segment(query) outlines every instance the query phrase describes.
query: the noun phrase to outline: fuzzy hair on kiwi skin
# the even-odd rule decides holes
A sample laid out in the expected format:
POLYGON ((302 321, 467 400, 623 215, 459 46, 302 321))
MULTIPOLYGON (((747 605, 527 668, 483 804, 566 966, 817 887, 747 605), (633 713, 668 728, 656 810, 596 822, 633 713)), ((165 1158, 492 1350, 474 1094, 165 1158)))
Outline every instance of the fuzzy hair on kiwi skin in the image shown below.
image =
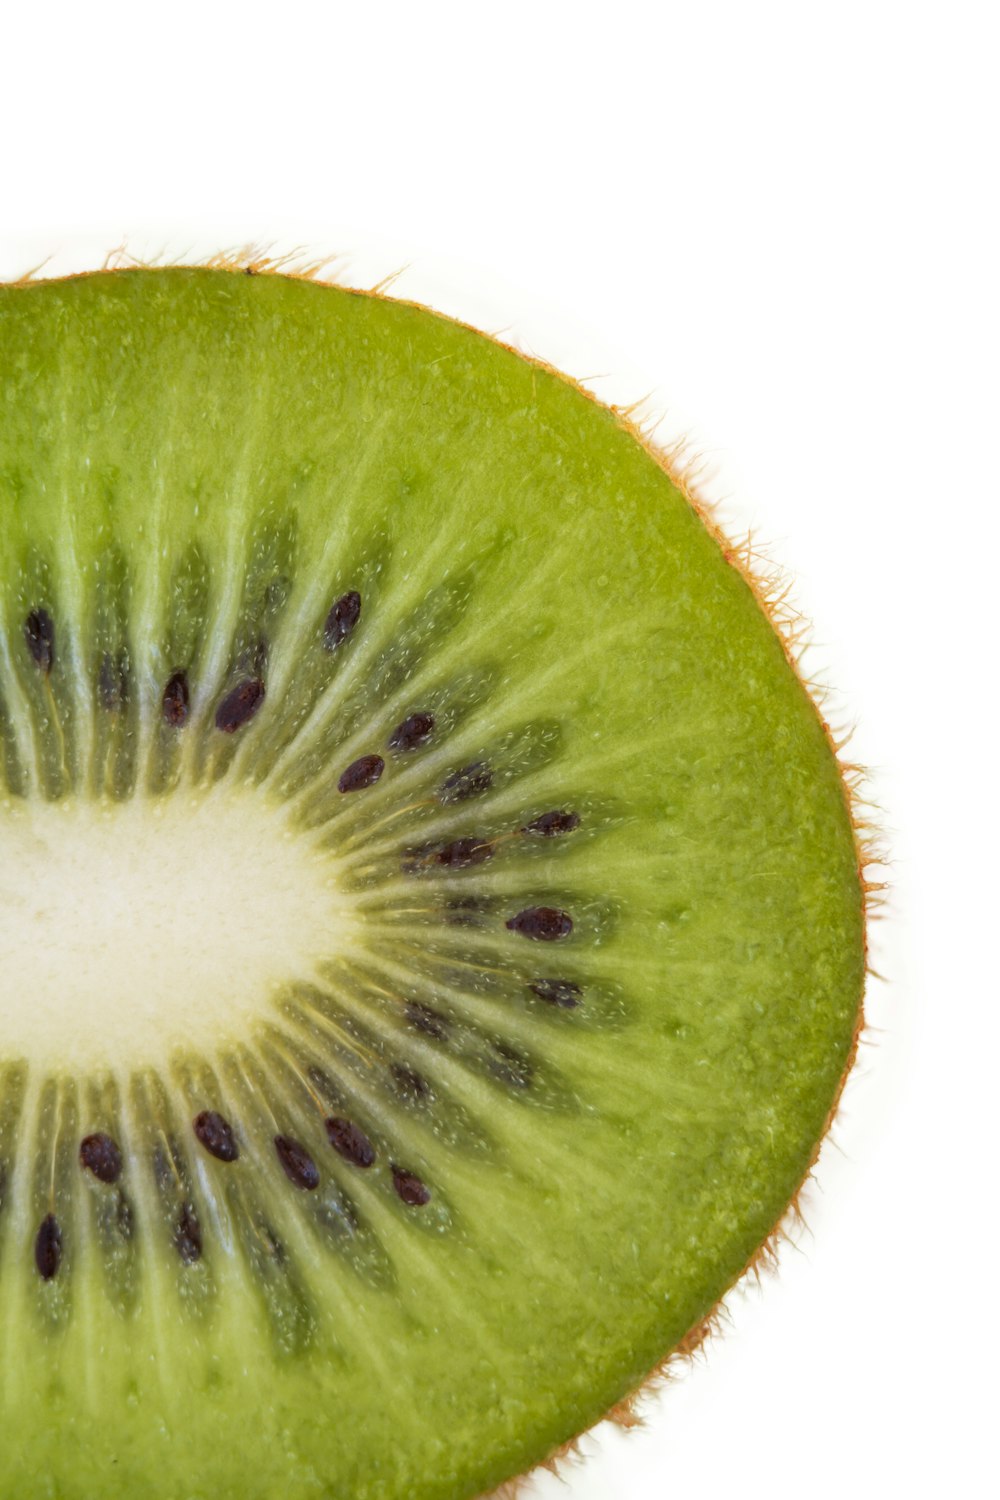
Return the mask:
MULTIPOLYGON (((719 516, 719 507, 698 488, 703 464, 683 440, 667 449, 655 444, 649 429, 635 420, 636 407, 610 407, 615 416, 668 475, 716 541, 727 562, 739 572, 780 640, 785 656, 812 703, 840 773, 841 785, 853 832, 859 883, 863 900, 865 980, 883 978, 871 963, 871 924, 881 916, 890 883, 882 877, 889 864, 878 807, 868 792, 868 768, 842 756, 855 728, 833 729, 824 712, 830 690, 802 672, 802 659, 809 646, 809 622, 791 602, 793 581, 772 561, 750 531, 738 544, 729 537, 719 516)), ((555 1449, 536 1468, 565 1478, 569 1467, 585 1460, 583 1442, 605 1420, 627 1434, 647 1425, 642 1403, 660 1392, 677 1375, 679 1367, 694 1360, 712 1340, 724 1334, 729 1300, 742 1285, 779 1274, 781 1245, 795 1243, 808 1225, 803 1203, 825 1145, 832 1138, 861 1047, 876 1045, 866 1022, 864 989, 859 999, 851 1043, 829 1112, 802 1178, 776 1223, 720 1297, 634 1389, 596 1420, 555 1449)), ((479 1500, 520 1500, 535 1471, 510 1479, 479 1500)), ((598 400, 588 389, 552 367, 543 365, 592 400, 598 400)))
MULTIPOLYGON (((665 449, 654 441, 652 424, 641 422, 638 413, 644 402, 622 407, 603 402, 581 382, 509 343, 418 302, 385 296, 406 267, 388 275, 371 288, 355 288, 326 273, 337 257, 306 258, 301 250, 274 256, 253 245, 218 253, 200 261, 147 260, 130 255, 123 245, 108 253, 98 270, 200 268, 250 276, 274 276, 318 283, 363 297, 400 302, 475 332, 566 384, 589 401, 611 413, 618 425, 634 439, 667 475, 715 541, 728 564, 741 576, 781 643, 784 655, 811 703, 839 772, 842 794, 852 830, 862 906, 865 976, 879 977, 870 962, 870 930, 885 896, 886 882, 875 877, 887 863, 877 808, 866 793, 866 769, 842 756, 851 734, 835 732, 825 714, 827 691, 802 671, 802 657, 809 644, 807 623, 790 602, 790 583, 772 564, 750 534, 740 543, 729 539, 715 504, 704 495, 702 465, 685 439, 665 449)), ((792 1239, 805 1223, 802 1203, 824 1145, 836 1125, 861 1043, 870 1044, 861 992, 850 1047, 827 1117, 802 1179, 773 1226, 718 1299, 637 1385, 591 1424, 558 1446, 536 1467, 557 1473, 581 1455, 581 1441, 604 1419, 627 1431, 642 1425, 641 1402, 675 1375, 678 1364, 693 1359, 724 1327, 727 1301, 739 1285, 777 1271, 781 1244, 792 1239)), ((517 1500, 534 1471, 508 1479, 481 1500, 517 1500)), ((45 283, 44 262, 6 284, 26 288, 45 283)), ((92 270, 51 279, 68 280, 95 274, 92 270)))

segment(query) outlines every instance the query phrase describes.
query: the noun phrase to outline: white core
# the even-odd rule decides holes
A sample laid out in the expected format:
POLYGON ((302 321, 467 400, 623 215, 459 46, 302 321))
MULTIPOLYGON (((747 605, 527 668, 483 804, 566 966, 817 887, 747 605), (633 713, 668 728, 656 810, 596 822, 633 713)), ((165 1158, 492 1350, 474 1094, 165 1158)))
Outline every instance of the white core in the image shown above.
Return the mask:
POLYGON ((317 961, 341 952, 349 911, 337 895, 330 859, 288 826, 281 811, 258 793, 227 790, 190 798, 136 799, 115 806, 76 802, 0 804, 0 1058, 23 1058, 53 1071, 83 1071, 165 1064, 176 1049, 190 1047, 209 1057, 219 1042, 247 1039, 273 1003, 275 992, 293 980, 313 978, 317 961))

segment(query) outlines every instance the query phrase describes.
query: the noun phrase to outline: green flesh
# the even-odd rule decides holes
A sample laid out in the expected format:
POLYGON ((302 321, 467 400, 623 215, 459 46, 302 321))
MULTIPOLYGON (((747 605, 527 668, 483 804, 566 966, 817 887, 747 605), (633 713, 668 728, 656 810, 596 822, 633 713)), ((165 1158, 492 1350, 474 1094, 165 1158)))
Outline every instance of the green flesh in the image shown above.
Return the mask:
MULTIPOLYGON (((227 834, 197 846, 201 927, 178 921, 153 944, 124 917, 107 952, 108 973, 180 970, 196 1022, 155 1015, 145 1041, 128 1042, 123 1003, 77 991, 69 958, 45 1009, 0 977, 0 1496, 462 1500, 530 1467, 617 1402, 706 1314, 770 1231, 807 1171, 850 1054, 863 978, 863 900, 846 795, 823 727, 750 590, 665 473, 613 416, 557 376, 426 310, 278 277, 169 269, 0 289, 0 852, 8 906, 34 833, 58 803, 67 827, 80 813, 155 875, 160 846, 204 801, 250 852, 227 862, 227 834), (303 870, 326 872, 335 912, 301 965, 272 977, 253 897, 258 829, 268 909, 282 876, 263 848, 282 816, 303 870), (197 983, 216 883, 227 912, 228 982, 197 983), (215 728, 216 708, 234 685, 259 676, 268 691, 255 716, 233 734, 215 728), (114 1185, 79 1166, 80 1138, 100 1129, 119 1142, 125 1164, 114 1185), (236 1130, 240 1159, 221 1162, 198 1142, 191 1121, 217 1109, 236 1130), (305 1145, 322 1179, 312 1192, 292 1185, 272 1145, 279 1132, 305 1145), (505 925, 536 905, 571 914, 571 935, 540 942, 505 925), (349 1117, 377 1149, 365 1170, 332 1149, 323 1122, 349 1117), (323 642, 329 608, 352 589, 363 598, 360 622, 332 651, 323 642), (440 797, 447 776, 485 762, 493 783, 461 802, 440 797), (489 861, 450 869, 433 855, 460 837, 491 844, 489 861), (436 719, 426 744, 392 753, 392 729, 417 711, 436 719), (27 646, 25 623, 43 610, 55 627, 51 672, 27 646), (359 756, 384 757, 381 780, 345 795, 337 779, 359 756), (580 826, 547 839, 517 831, 551 809, 577 812, 580 826), (182 669, 190 684, 187 722, 165 723, 163 688, 182 669), (39 1272, 37 1234, 51 1212, 63 1251, 48 1280, 39 1272), (203 1254, 188 1262, 177 1246, 184 1204, 196 1210, 203 1254), (548 978, 577 984, 577 1006, 549 1004, 528 987, 548 978), (404 1203, 389 1163, 420 1177, 430 1201, 404 1203)), ((57 934, 25 924, 23 942, 59 950, 57 934)), ((44 823, 56 865, 63 824, 44 823)))

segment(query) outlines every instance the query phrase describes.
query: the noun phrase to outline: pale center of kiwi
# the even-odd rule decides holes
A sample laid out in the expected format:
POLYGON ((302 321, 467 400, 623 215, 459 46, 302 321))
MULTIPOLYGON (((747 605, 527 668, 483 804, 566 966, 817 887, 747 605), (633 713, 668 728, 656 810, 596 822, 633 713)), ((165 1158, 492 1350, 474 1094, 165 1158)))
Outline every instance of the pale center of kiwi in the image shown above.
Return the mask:
POLYGON ((211 1051, 214 1043, 247 1036, 272 1008, 276 992, 296 979, 309 981, 319 960, 337 953, 351 923, 349 907, 339 894, 332 860, 289 826, 281 810, 257 792, 227 791, 105 804, 85 801, 7 803, 2 810, 4 859, 0 865, 0 958, 7 1001, 0 1016, 0 1051, 53 1071, 125 1068, 166 1061, 177 1047, 211 1051))

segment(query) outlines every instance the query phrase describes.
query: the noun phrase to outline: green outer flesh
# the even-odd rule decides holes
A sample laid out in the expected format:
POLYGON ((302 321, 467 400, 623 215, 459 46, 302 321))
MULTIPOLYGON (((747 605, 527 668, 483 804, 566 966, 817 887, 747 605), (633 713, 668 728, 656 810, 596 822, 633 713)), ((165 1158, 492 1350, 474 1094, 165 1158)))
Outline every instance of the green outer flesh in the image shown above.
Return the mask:
MULTIPOLYGON (((207 1332, 189 1331, 148 1295, 141 1318, 102 1317, 96 1276, 85 1314, 59 1339, 40 1335, 13 1294, 19 1273, 1 1261, 0 1496, 170 1496, 172 1500, 332 1497, 342 1500, 461 1500, 529 1468, 624 1397, 708 1311, 772 1230, 808 1170, 851 1053, 864 972, 863 894, 845 789, 823 725, 750 589, 665 472, 615 417, 563 380, 465 328, 410 306, 277 277, 171 269, 0 290, 0 610, 12 642, 32 601, 10 586, 29 544, 89 567, 110 525, 135 572, 135 596, 164 588, 155 560, 196 533, 217 560, 255 511, 291 503, 299 513, 299 556, 320 560, 332 534, 358 539, 387 528, 413 559, 415 604, 425 555, 459 565, 490 545, 490 566, 476 575, 465 629, 501 650, 508 619, 518 642, 526 587, 555 632, 544 645, 546 672, 525 673, 516 712, 554 714, 564 723, 566 790, 614 794, 635 816, 607 830, 554 878, 616 903, 617 922, 596 961, 627 995, 628 1025, 568 1034, 558 1059, 594 1112, 537 1116, 500 1108, 491 1125, 509 1153, 509 1169, 452 1167, 448 1195, 466 1234, 398 1237, 396 1293, 365 1292, 332 1274, 320 1284, 345 1355, 276 1360, 254 1307, 222 1265, 219 1314, 207 1332)), ((163 666, 140 647, 139 673, 154 683, 163 666)))

